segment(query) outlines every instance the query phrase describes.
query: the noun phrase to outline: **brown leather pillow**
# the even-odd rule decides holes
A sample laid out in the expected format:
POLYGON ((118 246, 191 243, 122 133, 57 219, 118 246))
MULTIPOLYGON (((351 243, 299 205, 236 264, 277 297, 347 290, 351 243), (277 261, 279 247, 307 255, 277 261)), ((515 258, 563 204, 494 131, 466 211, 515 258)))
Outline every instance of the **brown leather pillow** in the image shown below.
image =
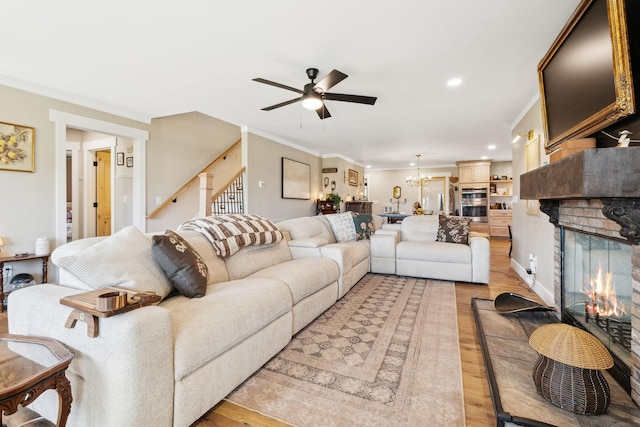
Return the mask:
POLYGON ((164 235, 156 235, 152 237, 152 252, 155 261, 178 291, 183 295, 190 298, 205 296, 209 273, 207 267, 201 256, 180 236, 173 231, 167 230, 164 235))

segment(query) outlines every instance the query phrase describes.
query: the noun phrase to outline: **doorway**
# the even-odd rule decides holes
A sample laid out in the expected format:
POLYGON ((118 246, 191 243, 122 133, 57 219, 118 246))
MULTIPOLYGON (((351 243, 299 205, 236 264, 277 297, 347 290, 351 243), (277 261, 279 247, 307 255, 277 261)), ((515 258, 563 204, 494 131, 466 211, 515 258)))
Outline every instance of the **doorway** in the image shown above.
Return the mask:
MULTIPOLYGON (((131 184, 131 195, 128 199, 131 203, 131 212, 130 223, 142 231, 146 231, 145 201, 146 195, 145 190, 146 184, 145 180, 146 146, 149 136, 148 131, 140 129, 55 110, 50 110, 50 120, 55 123, 56 163, 56 247, 67 242, 67 228, 66 175, 66 153, 69 148, 75 152, 79 149, 68 147, 67 133, 68 129, 75 129, 102 133, 108 135, 127 137, 132 141, 131 154, 135 159, 129 173, 131 184)), ((73 166, 74 170, 82 168, 85 163, 79 159, 73 166)), ((74 198, 74 205, 81 199, 82 195, 74 198)), ((74 221, 73 230, 75 231, 77 226, 74 221)))
POLYGON ((94 164, 96 165, 96 184, 95 188, 96 212, 96 236, 107 236, 111 235, 111 221, 112 217, 111 194, 111 150, 100 150, 95 152, 96 156, 96 160, 94 164))

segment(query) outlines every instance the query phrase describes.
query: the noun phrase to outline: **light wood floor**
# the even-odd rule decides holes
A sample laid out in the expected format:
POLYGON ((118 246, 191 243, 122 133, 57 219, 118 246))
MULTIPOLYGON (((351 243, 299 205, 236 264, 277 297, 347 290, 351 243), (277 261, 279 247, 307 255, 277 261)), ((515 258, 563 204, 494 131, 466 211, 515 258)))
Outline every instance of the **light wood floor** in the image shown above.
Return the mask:
MULTIPOLYGON (((520 293, 538 301, 542 302, 528 287, 510 267, 509 244, 507 240, 492 239, 491 244, 491 267, 490 282, 488 286, 460 283, 456 283, 457 313, 463 376, 466 423, 470 427, 482 427, 496 424, 491 402, 482 356, 477 337, 476 327, 471 306, 471 297, 493 299, 500 293, 510 291, 520 293)), ((288 425, 223 401, 201 418, 194 426, 201 427, 281 427, 288 425)), ((0 317, 0 333, 7 332, 7 319, 4 312, 0 317)))

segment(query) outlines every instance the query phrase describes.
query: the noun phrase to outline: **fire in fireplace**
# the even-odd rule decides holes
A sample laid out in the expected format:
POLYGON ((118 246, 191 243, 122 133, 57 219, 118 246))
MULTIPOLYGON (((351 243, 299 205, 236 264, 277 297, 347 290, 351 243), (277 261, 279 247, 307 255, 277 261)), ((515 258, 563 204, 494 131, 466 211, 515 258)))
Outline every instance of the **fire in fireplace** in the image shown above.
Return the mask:
POLYGON ((577 231, 564 227, 563 239, 562 298, 562 311, 563 319, 567 318, 593 334, 607 347, 623 372, 631 372, 631 317, 630 313, 632 289, 631 263, 632 251, 631 246, 623 241, 577 231))

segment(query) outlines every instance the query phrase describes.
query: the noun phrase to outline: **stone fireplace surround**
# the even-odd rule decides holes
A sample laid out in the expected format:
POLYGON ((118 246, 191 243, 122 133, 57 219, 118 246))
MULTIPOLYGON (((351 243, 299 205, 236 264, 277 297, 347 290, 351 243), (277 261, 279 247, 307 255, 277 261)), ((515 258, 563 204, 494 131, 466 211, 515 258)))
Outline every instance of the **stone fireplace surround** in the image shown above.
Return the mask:
POLYGON ((631 312, 632 344, 630 386, 632 399, 640 407, 640 147, 627 147, 625 148, 605 148, 586 150, 531 171, 520 176, 520 198, 527 200, 539 200, 541 211, 549 216, 549 221, 556 226, 554 233, 554 297, 556 312, 561 311, 560 227, 570 227, 577 230, 615 238, 623 237, 632 243, 632 303, 631 312))

